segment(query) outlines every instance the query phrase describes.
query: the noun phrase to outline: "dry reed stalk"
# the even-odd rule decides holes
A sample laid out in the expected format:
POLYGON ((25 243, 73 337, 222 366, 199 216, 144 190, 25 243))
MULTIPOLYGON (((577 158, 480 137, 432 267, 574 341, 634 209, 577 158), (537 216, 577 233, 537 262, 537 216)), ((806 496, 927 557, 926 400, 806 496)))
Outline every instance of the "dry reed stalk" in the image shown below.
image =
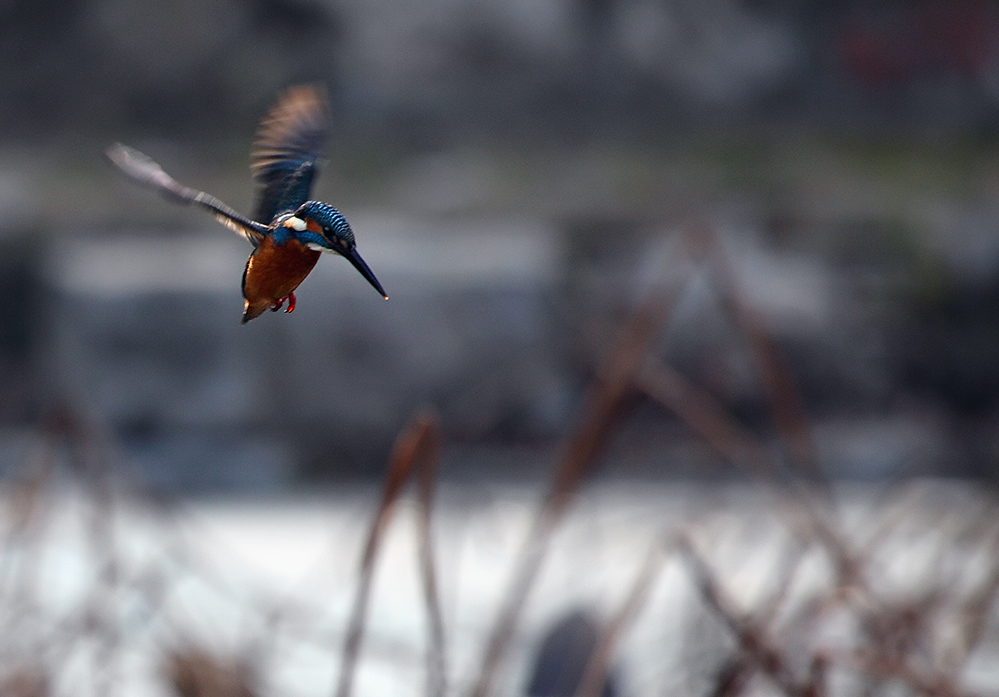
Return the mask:
POLYGON ((51 409, 41 421, 25 479, 13 494, 14 519, 4 544, 5 555, 2 576, 5 580, 3 603, 12 610, 5 620, 7 632, 21 632, 24 628, 37 626, 33 613, 39 612, 35 596, 39 577, 43 526, 55 509, 43 505, 44 490, 52 482, 52 474, 61 453, 65 453, 74 473, 93 503, 86 538, 90 546, 92 557, 99 562, 96 582, 80 606, 75 630, 63 640, 50 633, 48 644, 64 644, 67 655, 74 643, 85 637, 94 640, 94 689, 99 694, 109 692, 120 656, 120 630, 114 611, 114 597, 119 578, 114 538, 112 492, 108 475, 108 459, 93 426, 72 409, 63 405, 51 409), (21 552, 16 578, 8 579, 7 566, 15 547, 21 552))
POLYGON ((805 479, 821 486, 823 492, 828 495, 828 485, 818 463, 818 458, 808 421, 787 365, 765 328, 765 321, 756 309, 744 301, 745 294, 740 290, 737 273, 727 249, 710 226, 703 226, 697 231, 705 237, 706 256, 716 287, 720 293, 722 305, 729 315, 734 325, 747 342, 764 390, 773 413, 775 424, 784 442, 789 461, 805 479))
POLYGON ((7 697, 47 697, 52 693, 49 676, 41 669, 35 666, 20 666, 0 680, 0 695, 7 697))
POLYGON ((11 523, 0 550, 0 605, 25 606, 24 598, 35 586, 40 550, 38 544, 46 517, 51 512, 45 507, 44 492, 51 482, 59 455, 74 430, 74 421, 65 408, 53 408, 48 411, 34 430, 32 443, 27 462, 20 477, 10 484, 11 523), (15 549, 26 549, 30 551, 17 567, 20 579, 10 578, 15 549))
POLYGON ((968 655, 963 654, 951 664, 940 669, 934 668, 932 656, 923 655, 934 646, 932 615, 944 606, 946 598, 942 589, 932 589, 922 597, 904 603, 892 604, 864 594, 861 589, 832 586, 825 597, 819 597, 804 608, 795 623, 799 625, 815 620, 828 606, 845 605, 855 613, 865 636, 861 646, 848 653, 838 652, 818 653, 811 658, 817 674, 824 674, 830 662, 865 675, 868 679, 867 694, 875 694, 884 681, 895 681, 906 684, 914 693, 942 697, 964 694, 956 688, 959 669, 968 655))
MULTIPOLYGON (((650 550, 644 563, 623 602, 602 633, 590 657, 573 697, 598 697, 610 669, 613 650, 646 602, 650 591, 666 562, 680 546, 686 544, 684 535, 679 532, 663 536, 650 550)), ((767 600, 762 611, 757 614, 764 626, 771 620, 787 595, 798 563, 802 557, 806 545, 799 543, 794 544, 782 564, 781 580, 772 597, 767 600)), ((716 683, 713 697, 732 697, 739 694, 745 684, 755 671, 754 663, 743 656, 733 658, 716 683)), ((821 691, 812 690, 809 697, 822 697, 821 691)), ((808 682, 809 687, 819 685, 817 678, 808 682)))
POLYGON ((440 430, 436 420, 431 420, 428 425, 422 465, 419 469, 417 485, 419 506, 418 525, 420 568, 423 581, 424 599, 428 612, 427 697, 443 697, 447 689, 447 671, 443 617, 437 578, 431 526, 436 473, 440 447, 440 430))
POLYGON ((595 465, 608 441, 611 430, 617 421, 625 398, 633 391, 636 380, 654 343, 662 333, 676 298, 676 293, 658 289, 633 313, 597 372, 585 398, 581 416, 575 428, 564 445, 544 507, 550 516, 560 517, 582 483, 595 465))
POLYGON ((427 410, 417 414, 398 437, 392 452, 379 506, 370 527, 362 555, 359 572, 359 584, 348 625, 339 677, 335 693, 336 697, 350 697, 352 689, 353 679, 363 637, 375 562, 385 532, 389 524, 394 506, 404 486, 416 468, 431 468, 428 474, 421 475, 420 485, 422 508, 421 537, 425 538, 421 546, 421 564, 430 619, 431 648, 429 656, 430 666, 427 689, 443 690, 443 627, 429 547, 429 520, 431 499, 425 490, 432 489, 433 467, 436 461, 439 438, 439 428, 437 418, 427 410))
POLYGON ((65 442, 74 472, 93 502, 86 536, 97 569, 96 580, 83 603, 86 633, 95 640, 93 659, 93 680, 95 694, 110 694, 123 656, 120 650, 123 638, 122 629, 115 611, 115 601, 122 584, 115 519, 117 512, 110 443, 110 437, 82 413, 66 405, 59 414, 65 442))
POLYGON ((647 601, 648 596, 664 565, 674 550, 676 543, 676 535, 668 535, 657 541, 650 550, 629 591, 621 605, 602 632, 588 660, 573 697, 598 697, 604 687, 611 665, 614 648, 647 601))
POLYGON ((35 436, 31 454, 23 477, 9 485, 10 506, 12 511, 10 525, 5 534, 0 554, 0 608, 10 608, 12 616, 7 621, 12 624, 27 605, 26 596, 34 588, 40 552, 38 540, 47 510, 44 503, 44 490, 50 481, 59 449, 52 436, 47 430, 39 429, 35 436), (14 563, 20 551, 20 563, 14 563))
POLYGON ((955 537, 955 543, 964 546, 987 546, 990 550, 995 541, 996 535, 999 534, 999 501, 993 492, 989 499, 955 537))
POLYGON ((893 497, 885 497, 885 501, 876 508, 883 511, 879 519, 874 523, 873 530, 866 539, 857 543, 857 555, 861 558, 871 558, 879 546, 884 543, 906 518, 925 495, 925 491, 917 486, 911 486, 893 497))
POLYGON ((251 685, 254 681, 253 672, 249 665, 241 661, 226 660, 203 651, 193 649, 172 653, 165 661, 164 671, 174 690, 181 697, 255 697, 256 692, 251 685))
POLYGON ((999 533, 992 538, 989 556, 991 563, 989 572, 984 579, 967 597, 955 613, 954 621, 957 625, 955 636, 949 646, 945 647, 942 658, 942 672, 956 682, 960 670, 981 642, 987 622, 999 596, 999 533))
POLYGON ((827 482, 819 467, 817 455, 809 424, 786 363, 765 329, 765 322, 760 314, 744 300, 744 294, 739 290, 738 276, 728 251, 710 226, 703 225, 694 232, 701 237, 714 281, 720 292, 722 304, 734 325, 747 342, 789 461, 800 477, 790 480, 797 494, 796 502, 809 524, 811 534, 822 542, 833 559, 841 583, 858 587, 870 594, 861 571, 862 565, 838 534, 829 519, 828 506, 831 495, 827 482), (816 486, 822 497, 816 496, 816 486))
MULTIPOLYGON (((721 291, 723 306, 750 349, 788 458, 801 477, 790 480, 798 495, 788 502, 799 512, 806 527, 799 532, 800 539, 820 542, 833 562, 837 574, 833 595, 841 599, 862 598, 856 608, 869 632, 869 646, 882 656, 905 625, 903 615, 873 596, 863 574, 878 539, 894 526, 890 518, 861 553, 853 552, 832 525, 827 508, 829 492, 821 478, 808 424, 788 371, 774 345, 765 332, 763 319, 742 300, 731 260, 710 228, 702 227, 691 239, 709 262, 715 283, 721 291), (824 485, 822 501, 804 482, 806 478, 824 485)), ((639 385, 647 395, 666 406, 733 464, 773 481, 779 480, 777 467, 755 437, 731 418, 719 403, 669 368, 648 363, 639 376, 639 385)), ((797 685, 783 669, 780 655, 768 644, 759 642, 760 624, 732 616, 705 566, 694 557, 694 565, 705 601, 728 620, 742 647, 744 660, 736 660, 718 683, 719 694, 737 694, 748 677, 745 659, 755 662, 789 694, 814 695, 824 692, 825 663, 816 656, 810 681, 797 685)), ((784 590, 776 595, 765 614, 772 617, 779 607, 792 577, 785 577, 784 590)), ((948 682, 938 675, 931 684, 942 686, 948 682)), ((922 615, 928 612, 932 603, 920 604, 922 615)), ((907 644, 902 652, 907 654, 913 647, 907 644)), ((926 623, 917 622, 915 633, 926 623)), ((912 637, 910 644, 918 644, 918 637, 912 637)), ((890 662, 899 663, 897 654, 890 662)))
POLYGON ((680 374, 667 366, 650 364, 645 365, 637 378, 637 384, 645 394, 674 413, 711 446, 736 467, 745 470, 750 474, 770 478, 774 476, 769 456, 753 435, 727 415, 723 407, 705 391, 698 388, 680 374))
POLYGON ((489 697, 492 693, 495 676, 513 636, 528 595, 538 574, 552 534, 582 483, 594 467, 608 441, 614 425, 654 342, 662 333, 676 294, 659 289, 632 314, 597 373, 584 400, 582 414, 573 431, 565 443, 547 495, 542 503, 528 536, 516 562, 511 581, 500 607, 497 622, 489 636, 477 678, 470 694, 474 697, 489 697))
MULTIPOLYGON (((734 325, 746 341, 755 364, 789 460, 801 477, 790 480, 797 493, 796 501, 809 525, 809 535, 820 539, 832 556, 841 582, 867 589, 857 559, 835 532, 826 510, 830 492, 820 469, 809 425, 789 371, 774 343, 765 330, 765 323, 759 313, 743 299, 734 265, 726 249, 710 226, 702 224, 692 232, 691 238, 704 251, 714 282, 720 293, 722 304, 734 325), (823 496, 821 501, 812 488, 804 485, 806 480, 818 485, 823 496)), ((731 460, 740 453, 732 452, 735 446, 750 457, 755 469, 768 472, 773 480, 778 480, 777 469, 762 447, 748 444, 754 440, 743 429, 733 426, 725 413, 710 398, 702 397, 692 407, 685 407, 676 391, 691 393, 692 389, 677 380, 678 376, 663 375, 650 371, 645 385, 657 399, 664 400, 667 406, 675 405, 680 415, 731 460)))
MULTIPOLYGON (((959 671, 980 639, 981 621, 993 604, 999 585, 999 562, 993 564, 991 575, 968 598, 968 604, 958 611, 958 641, 944 646, 941 652, 932 630, 941 628, 940 616, 956 589, 950 584, 941 585, 942 578, 919 597, 903 602, 887 602, 877 597, 868 590, 851 603, 859 618, 868 640, 852 653, 853 664, 876 681, 893 680, 907 684, 915 693, 943 697, 965 694, 958 689, 959 671), (970 618, 970 624, 961 623, 970 618)), ((857 556, 862 566, 869 566, 869 560, 875 550, 872 542, 864 546, 867 553, 857 556)), ((993 538, 993 554, 999 551, 999 539, 993 538)), ((944 554, 944 546, 937 546, 936 551, 938 558, 944 554)), ((973 524, 976 528, 982 519, 980 515, 973 524)), ((843 597, 849 596, 836 588, 843 597)))
MULTIPOLYGON (((764 624, 740 611, 715 578, 708 565, 695 550, 690 540, 684 536, 677 540, 676 547, 686 561, 694 583, 707 607, 714 612, 731 631, 736 640, 741 654, 740 659, 750 663, 790 697, 806 697, 814 693, 808 684, 796 680, 785 658, 772 639, 764 624)), ((741 671, 738 667, 733 667, 731 682, 742 682, 747 676, 740 675, 741 671)), ((738 692, 725 691, 729 696, 738 692)))
POLYGON ((820 653, 813 656, 809 666, 808 679, 804 687, 804 692, 803 697, 827 697, 828 693, 828 679, 829 659, 823 654, 820 653))
MULTIPOLYGON (((775 590, 771 596, 762 602, 760 607, 754 612, 755 622, 764 627, 769 627, 787 598, 799 563, 803 557, 806 545, 801 539, 796 537, 780 566, 780 579, 775 590)), ((745 651, 740 651, 727 661, 718 672, 712 697, 734 697, 740 694, 757 671, 755 659, 745 651)), ((810 674, 808 682, 802 688, 812 697, 821 697, 824 693, 824 663, 822 663, 823 671, 819 673, 819 667, 813 659, 813 664, 817 668, 810 674)))
POLYGON ((755 614, 763 623, 770 624, 788 600, 795 576, 808 548, 808 544, 799 537, 793 537, 790 546, 778 566, 779 579, 773 592, 770 597, 761 602, 755 614))
MULTIPOLYGON (((730 417, 721 404, 707 393, 667 366, 649 363, 643 369, 636 381, 645 394, 671 411, 735 467, 763 480, 772 482, 778 478, 770 455, 752 433, 730 417)), ((841 578, 856 584, 861 577, 859 566, 844 544, 834 532, 818 506, 810 503, 810 498, 797 498, 790 501, 780 497, 776 506, 790 519, 795 519, 795 511, 804 514, 799 517, 807 523, 807 529, 798 534, 803 539, 821 538, 832 552, 841 578)))
POLYGON ((860 649, 850 652, 829 652, 827 655, 831 663, 862 673, 869 677, 898 681, 911 689, 914 694, 930 697, 980 697, 975 693, 959 689, 949 677, 935 672, 925 666, 914 667, 907 661, 898 661, 886 660, 884 656, 873 650, 860 649))
POLYGON ((710 693, 710 697, 736 697, 741 694, 756 673, 756 669, 751 660, 743 653, 731 657, 722 664, 715 676, 713 688, 710 693))
MULTIPOLYGON (((839 576, 844 582, 866 588, 857 560, 833 529, 826 510, 829 491, 820 471, 809 427, 788 370, 765 330, 765 324, 757 312, 742 299, 735 269, 724 247, 710 226, 703 224, 696 226, 683 238, 691 252, 708 261, 712 279, 720 292, 724 308, 749 347, 787 452, 797 472, 820 485, 825 495, 821 501, 799 477, 790 481, 797 494, 795 501, 809 527, 805 537, 816 537, 822 541, 833 558, 839 576)), ((674 371, 649 363, 639 376, 639 384, 646 394, 673 411, 733 464, 776 482, 782 480, 772 457, 749 431, 735 423, 718 402, 674 371)))

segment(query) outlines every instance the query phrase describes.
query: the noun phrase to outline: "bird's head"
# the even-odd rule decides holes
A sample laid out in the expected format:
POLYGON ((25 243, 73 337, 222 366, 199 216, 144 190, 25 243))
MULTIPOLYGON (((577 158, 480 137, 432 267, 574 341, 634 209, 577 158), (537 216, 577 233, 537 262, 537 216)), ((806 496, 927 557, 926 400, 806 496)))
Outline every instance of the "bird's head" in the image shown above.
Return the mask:
POLYGON ((345 257, 378 292, 387 300, 388 298, 379 282, 357 251, 353 232, 347 220, 338 210, 327 204, 316 201, 308 201, 303 204, 291 215, 279 223, 290 235, 309 248, 317 251, 333 253, 345 257))

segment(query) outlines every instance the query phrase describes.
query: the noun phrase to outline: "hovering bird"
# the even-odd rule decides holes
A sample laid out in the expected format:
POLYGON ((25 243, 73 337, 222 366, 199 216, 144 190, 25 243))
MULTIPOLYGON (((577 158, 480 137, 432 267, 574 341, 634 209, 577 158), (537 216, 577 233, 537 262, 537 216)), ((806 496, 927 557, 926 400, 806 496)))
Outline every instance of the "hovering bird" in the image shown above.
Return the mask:
POLYGON ((251 171, 257 187, 255 212, 252 219, 244 216, 215 197, 179 184, 149 157, 117 142, 106 151, 107 158, 136 183, 154 189, 170 200, 207 209, 221 223, 245 237, 254 247, 247 261, 242 278, 242 290, 245 301, 242 323, 248 322, 268 310, 277 311, 287 303, 286 312, 292 312, 296 306, 295 290, 313 269, 323 251, 344 256, 384 298, 389 299, 379 282, 357 251, 353 232, 345 217, 331 205, 309 199, 311 187, 319 168, 318 162, 327 131, 328 108, 323 92, 314 86, 296 86, 285 91, 260 123, 251 156, 251 171))

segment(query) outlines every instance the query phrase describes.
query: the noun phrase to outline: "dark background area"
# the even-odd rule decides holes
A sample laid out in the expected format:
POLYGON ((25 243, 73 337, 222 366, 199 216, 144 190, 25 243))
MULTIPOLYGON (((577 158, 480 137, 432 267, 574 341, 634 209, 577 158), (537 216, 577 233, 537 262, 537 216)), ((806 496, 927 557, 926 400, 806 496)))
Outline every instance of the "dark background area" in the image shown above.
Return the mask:
MULTIPOLYGON (((881 480, 926 474, 993 480, 999 455, 999 207, 999 5, 987 2, 839 2, 599 0, 434 0, 280 0, 181 2, 6 0, 0 11, 0 284, 6 300, 0 325, 0 443, 5 467, 17 462, 38 420, 67 407, 106 424, 144 481, 169 490, 266 490, 379 475, 392 438, 416 406, 429 403, 440 412, 446 436, 445 477, 530 476, 574 418, 585 385, 624 317, 665 261, 674 231, 696 219, 714 227, 731 248, 748 302, 758 307, 792 368, 830 476, 881 480), (253 192, 245 164, 256 123, 282 88, 305 80, 327 85, 334 115, 329 160, 313 196, 333 203, 351 219, 362 252, 393 298, 386 305, 340 260, 327 258, 301 288, 298 310, 240 327, 239 277, 248 247, 204 216, 131 187, 101 162, 102 149, 117 139, 148 152, 179 179, 249 211, 253 192)), ((661 348, 670 361, 764 435, 772 427, 742 345, 720 317, 711 289, 694 283, 661 348)), ((726 470, 686 445, 682 427, 653 405, 638 403, 628 452, 611 450, 605 477, 714 476, 726 470)))

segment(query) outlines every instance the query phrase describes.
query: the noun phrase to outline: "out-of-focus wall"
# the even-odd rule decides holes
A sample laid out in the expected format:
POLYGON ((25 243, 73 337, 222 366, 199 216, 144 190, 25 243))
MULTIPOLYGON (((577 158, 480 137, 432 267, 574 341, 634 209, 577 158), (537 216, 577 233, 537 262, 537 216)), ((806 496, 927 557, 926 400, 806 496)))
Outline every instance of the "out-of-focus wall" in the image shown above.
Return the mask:
MULTIPOLYGON (((994 126, 999 89, 999 10, 981 1, 900 3, 607 0, 432 0, 274 0, 183 2, 13 0, 0 10, 0 283, 7 303, 0 326, 0 425, 16 437, 53 404, 69 401, 106 421, 150 478, 196 485, 274 486, 300 475, 364 475, 380 469, 392 437, 414 408, 427 402, 439 409, 448 439, 474 450, 451 470, 528 471, 572 421, 585 386, 623 319, 669 261, 676 231, 707 222, 730 246, 744 291, 785 353, 833 474, 863 477, 942 472, 990 477, 997 451, 992 425, 999 419, 997 210, 999 155, 994 126), (250 211, 253 191, 245 163, 259 116, 282 88, 303 80, 326 84, 334 112, 329 159, 313 195, 340 206, 355 228, 360 249, 393 298, 385 304, 339 259, 324 259, 303 287, 297 312, 239 327, 239 274, 249 247, 201 216, 132 186, 101 163, 101 151, 118 138, 146 150, 179 179, 250 211), (506 449, 504 466, 479 466, 484 453, 506 449)), ((766 406, 743 349, 719 313, 716 291, 696 278, 685 291, 663 349, 666 358, 756 427, 766 428, 766 406)), ((643 404, 640 421, 652 435, 630 474, 697 473, 696 459, 670 449, 682 441, 675 421, 643 404)))

